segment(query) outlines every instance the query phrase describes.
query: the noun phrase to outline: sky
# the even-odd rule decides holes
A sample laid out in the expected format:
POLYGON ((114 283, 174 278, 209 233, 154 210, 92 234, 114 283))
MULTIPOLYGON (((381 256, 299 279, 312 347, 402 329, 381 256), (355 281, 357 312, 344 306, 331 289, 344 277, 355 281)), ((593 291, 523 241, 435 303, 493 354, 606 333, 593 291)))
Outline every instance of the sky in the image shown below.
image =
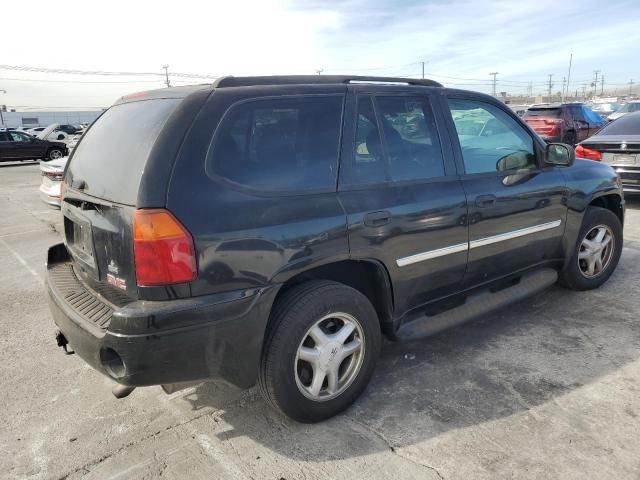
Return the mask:
POLYGON ((423 61, 426 76, 449 86, 492 92, 490 72, 497 72, 497 92, 525 93, 531 81, 534 94, 546 91, 550 73, 554 92, 562 89, 562 78, 568 75, 569 57, 572 52, 571 92, 593 81, 595 69, 605 76, 605 89, 628 89, 630 78, 640 87, 640 2, 636 0, 538 0, 534 1, 428 0, 381 1, 377 0, 240 1, 182 0, 178 2, 131 0, 64 2, 29 0, 28 19, 24 19, 25 6, 16 1, 4 6, 0 22, 4 47, 0 59, 0 99, 0 103, 22 111, 42 107, 88 109, 108 107, 122 94, 163 87, 162 66, 167 64, 172 85, 211 82, 212 78, 177 77, 177 72, 212 76, 290 74, 347 74, 421 77, 423 61), (39 69, 115 72, 147 72, 155 75, 97 75, 23 71, 14 67, 29 67, 39 69))

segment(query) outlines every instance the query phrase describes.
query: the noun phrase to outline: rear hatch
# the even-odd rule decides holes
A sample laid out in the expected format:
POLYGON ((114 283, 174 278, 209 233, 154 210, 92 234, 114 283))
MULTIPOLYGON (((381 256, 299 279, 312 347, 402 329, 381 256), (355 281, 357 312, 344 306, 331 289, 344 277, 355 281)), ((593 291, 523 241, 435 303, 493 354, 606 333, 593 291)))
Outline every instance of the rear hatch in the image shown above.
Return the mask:
POLYGON ((141 180, 152 149, 163 127, 182 99, 178 98, 155 98, 144 100, 117 104, 105 112, 89 129, 78 144, 71 158, 65 175, 64 200, 61 207, 64 218, 65 242, 72 259, 76 273, 87 283, 108 298, 110 289, 114 295, 123 293, 132 298, 138 298, 133 251, 133 218, 141 180))
POLYGON ((530 108, 525 114, 523 118, 527 124, 531 126, 538 134, 545 136, 555 136, 560 134, 560 125, 564 122, 562 121, 561 108, 556 107, 539 108, 530 108))

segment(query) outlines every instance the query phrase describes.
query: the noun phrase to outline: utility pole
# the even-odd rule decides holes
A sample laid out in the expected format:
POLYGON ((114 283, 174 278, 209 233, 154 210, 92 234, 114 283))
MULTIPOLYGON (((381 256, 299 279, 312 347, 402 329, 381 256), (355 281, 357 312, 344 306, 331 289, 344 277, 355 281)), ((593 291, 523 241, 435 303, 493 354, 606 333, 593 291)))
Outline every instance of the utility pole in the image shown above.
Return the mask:
POLYGON ((499 72, 492 72, 488 75, 493 76, 493 88, 492 93, 495 98, 496 95, 496 85, 497 81, 496 77, 499 72))
POLYGON ((533 83, 531 82, 529 82, 527 89, 528 96, 531 97, 533 96, 533 83))
MULTIPOLYGON (((568 72, 567 79, 567 84, 566 89, 567 95, 568 97, 569 90, 570 80, 572 65, 572 52, 570 55, 570 59, 568 72)), ((577 97, 577 92, 576 94, 576 99, 577 97)))
POLYGON ((583 100, 586 100, 586 90, 587 86, 588 85, 584 84, 582 86, 582 96, 583 100))
POLYGON ((318 69, 314 71, 318 74, 316 75, 321 75, 323 71, 323 69, 318 69))
MULTIPOLYGON (((0 104, 0 121, 2 126, 3 126, 4 128, 5 124, 3 113, 3 108, 4 108, 2 104, 0 104)), ((7 93, 6 90, 0 89, 0 91, 1 93, 5 94, 7 93)))
POLYGON ((423 61, 421 62, 422 66, 422 79, 426 78, 425 77, 425 62, 423 61))
POLYGON ((593 88, 592 93, 593 91, 592 96, 597 92, 598 80, 598 75, 600 74, 600 70, 594 70, 595 79, 592 85, 593 88))
POLYGON ((600 92, 601 98, 604 94, 603 95, 604 89, 604 75, 602 75, 601 80, 601 94, 600 92))
POLYGON ((564 103, 565 97, 565 91, 566 77, 563 77, 562 83, 562 87, 561 102, 564 103))
POLYGON ((167 64, 168 65, 163 65, 162 67, 165 71, 165 77, 166 79, 165 82, 168 89, 171 86, 169 78, 168 71, 169 65, 167 64))
POLYGON ((629 96, 633 95, 632 94, 632 90, 634 82, 633 79, 630 79, 629 84, 629 96))
POLYGON ((550 100, 551 102, 552 90, 553 85, 552 80, 553 74, 549 74, 548 91, 549 102, 550 100))

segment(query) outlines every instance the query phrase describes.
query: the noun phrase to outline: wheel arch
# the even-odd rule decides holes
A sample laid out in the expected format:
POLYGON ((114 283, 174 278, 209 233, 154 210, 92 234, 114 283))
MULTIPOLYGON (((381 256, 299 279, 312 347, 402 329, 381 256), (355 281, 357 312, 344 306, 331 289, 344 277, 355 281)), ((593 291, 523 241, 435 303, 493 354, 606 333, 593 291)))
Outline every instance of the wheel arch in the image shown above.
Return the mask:
POLYGON ((602 208, 609 210, 617 216, 622 224, 624 224, 624 202, 622 198, 619 194, 614 193, 602 194, 593 197, 588 206, 594 206, 602 208))
POLYGON ((273 305, 294 286, 313 280, 329 280, 346 285, 357 290, 368 298, 376 311, 383 333, 391 335, 393 327, 393 296, 391 280, 387 269, 381 262, 371 259, 354 260, 348 259, 317 266, 297 274, 283 283, 276 296, 273 305))

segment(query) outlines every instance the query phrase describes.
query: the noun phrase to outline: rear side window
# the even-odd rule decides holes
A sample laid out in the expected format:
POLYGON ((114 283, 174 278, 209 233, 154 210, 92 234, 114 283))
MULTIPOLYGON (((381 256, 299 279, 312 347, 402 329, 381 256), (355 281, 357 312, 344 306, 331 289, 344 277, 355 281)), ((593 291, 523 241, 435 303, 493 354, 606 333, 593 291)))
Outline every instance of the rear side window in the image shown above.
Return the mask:
POLYGON ((225 116, 215 135, 214 144, 207 158, 207 172, 248 188, 266 192, 284 193, 289 192, 335 190, 343 99, 343 95, 309 97, 284 97, 250 101, 235 105, 225 116))
POLYGON ((116 105, 107 110, 92 126, 85 134, 74 152, 67 174, 72 184, 84 182, 84 193, 119 203, 135 205, 140 181, 151 150, 164 124, 181 99, 154 99, 116 105))

